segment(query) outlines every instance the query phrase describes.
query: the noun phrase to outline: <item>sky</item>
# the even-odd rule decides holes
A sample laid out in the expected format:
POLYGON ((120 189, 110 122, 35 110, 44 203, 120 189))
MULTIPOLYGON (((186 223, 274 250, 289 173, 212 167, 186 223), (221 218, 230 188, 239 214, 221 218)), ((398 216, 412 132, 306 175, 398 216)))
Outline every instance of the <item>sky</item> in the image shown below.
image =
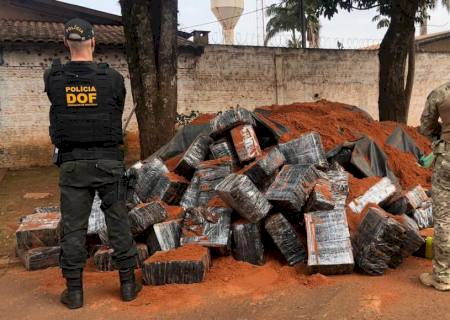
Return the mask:
MULTIPOLYGON (((321 34, 321 46, 327 48, 335 48, 338 41, 344 44, 344 48, 358 48, 379 43, 387 29, 378 30, 371 18, 376 15, 376 10, 365 11, 341 12, 331 19, 321 18, 322 29, 321 34)), ((221 27, 210 9, 210 0, 179 0, 179 29, 184 31, 201 30, 211 31, 210 38, 212 43, 222 43, 221 27)), ((280 0, 244 0, 244 12, 235 28, 235 40, 237 44, 250 45, 262 44, 263 35, 262 26, 263 17, 261 8, 280 2, 280 0)), ((87 7, 98 10, 120 15, 120 6, 117 0, 63 0, 65 2, 87 7)), ((430 12, 429 33, 450 30, 450 15, 443 7, 439 6, 430 12)), ((283 34, 272 40, 270 45, 277 46, 285 45, 289 35, 283 34)))

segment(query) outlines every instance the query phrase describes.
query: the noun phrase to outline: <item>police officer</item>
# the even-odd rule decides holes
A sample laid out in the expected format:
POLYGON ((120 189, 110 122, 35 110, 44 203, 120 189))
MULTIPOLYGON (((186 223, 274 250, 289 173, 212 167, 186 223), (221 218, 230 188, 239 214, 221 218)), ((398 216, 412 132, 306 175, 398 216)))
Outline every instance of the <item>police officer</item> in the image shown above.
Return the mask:
POLYGON ((434 251, 433 268, 432 273, 425 273, 420 276, 421 282, 427 286, 431 286, 440 291, 446 291, 450 290, 450 82, 447 83, 436 89, 429 95, 421 119, 421 125, 419 131, 426 136, 433 140, 433 152, 435 156, 435 161, 432 180, 432 192, 434 227, 434 236, 433 243, 434 251))
POLYGON ((93 63, 93 54, 95 46, 94 31, 92 25, 82 19, 72 19, 65 24, 65 45, 70 51, 71 61, 63 66, 57 59, 44 74, 45 89, 51 102, 50 115, 50 132, 51 140, 57 151, 56 162, 60 167, 61 212, 62 212, 60 265, 68 288, 61 294, 61 302, 71 309, 80 308, 83 304, 82 275, 87 256, 85 245, 88 222, 94 197, 97 190, 102 201, 101 208, 105 214, 109 240, 114 250, 113 256, 113 265, 119 270, 121 294, 123 301, 130 301, 135 299, 142 286, 136 282, 134 273, 137 251, 131 234, 125 202, 124 170, 122 144, 122 118, 125 96, 124 78, 107 64, 93 63))

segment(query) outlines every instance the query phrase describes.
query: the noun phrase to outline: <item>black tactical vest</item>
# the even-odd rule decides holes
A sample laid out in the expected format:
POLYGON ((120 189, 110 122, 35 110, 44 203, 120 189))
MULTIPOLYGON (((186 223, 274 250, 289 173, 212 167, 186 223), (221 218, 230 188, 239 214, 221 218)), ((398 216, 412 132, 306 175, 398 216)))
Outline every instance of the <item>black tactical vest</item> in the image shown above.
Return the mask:
POLYGON ((123 106, 118 105, 114 95, 112 78, 108 73, 108 64, 99 64, 88 73, 80 75, 69 72, 58 60, 54 60, 47 81, 47 93, 52 104, 50 111, 50 134, 52 143, 60 149, 71 148, 98 147, 106 147, 119 145, 123 143, 122 128, 122 122, 123 106))

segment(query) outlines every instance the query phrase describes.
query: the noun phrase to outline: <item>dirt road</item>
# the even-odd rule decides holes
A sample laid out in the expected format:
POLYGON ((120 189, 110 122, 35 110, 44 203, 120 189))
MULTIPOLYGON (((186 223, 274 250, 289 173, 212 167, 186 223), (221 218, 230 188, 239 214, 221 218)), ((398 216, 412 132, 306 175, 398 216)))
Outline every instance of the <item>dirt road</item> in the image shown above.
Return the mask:
MULTIPOLYGON (((294 268, 284 265, 281 259, 271 256, 262 268, 235 261, 230 257, 215 259, 213 267, 204 283, 191 285, 173 285, 157 287, 146 286, 136 301, 126 304, 118 299, 118 279, 115 272, 98 273, 89 265, 85 273, 85 308, 71 312, 59 304, 59 294, 65 287, 58 268, 53 268, 41 271, 27 272, 21 266, 0 270, 0 319, 159 319, 307 319, 450 319, 450 293, 441 293, 421 286, 417 278, 419 274, 431 268, 431 261, 411 257, 398 270, 389 270, 384 277, 371 277, 359 274, 331 277, 318 275, 306 276, 303 267, 294 268)), ((14 232, 19 217, 30 213, 35 206, 58 204, 57 171, 51 168, 8 172, 0 185, 0 256, 12 256, 14 243, 14 232), (24 200, 23 195, 32 192, 47 192, 52 194, 49 198, 38 200, 24 200)))
POLYGON ((378 319, 449 319, 450 309, 449 299, 450 293, 441 293, 421 286, 416 278, 419 273, 430 267, 430 262, 416 258, 411 258, 397 270, 393 271, 382 277, 371 277, 357 274, 333 277, 303 275, 301 270, 283 266, 279 262, 272 260, 264 267, 240 266, 233 268, 230 257, 217 260, 205 283, 190 285, 172 285, 160 287, 144 287, 143 292, 137 300, 128 304, 122 303, 118 298, 118 281, 115 272, 108 273, 86 272, 85 279, 85 296, 86 304, 83 309, 72 311, 67 310, 58 303, 59 294, 63 287, 63 282, 57 268, 34 272, 27 272, 19 267, 3 271, 0 277, 0 319, 185 319, 378 319))

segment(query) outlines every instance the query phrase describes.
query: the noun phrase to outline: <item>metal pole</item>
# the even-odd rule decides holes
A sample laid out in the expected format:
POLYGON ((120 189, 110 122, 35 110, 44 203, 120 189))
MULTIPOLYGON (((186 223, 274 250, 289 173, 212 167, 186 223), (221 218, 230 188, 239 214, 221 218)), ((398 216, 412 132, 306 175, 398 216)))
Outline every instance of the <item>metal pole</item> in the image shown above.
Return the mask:
POLYGON ((257 46, 261 45, 260 44, 259 29, 259 21, 258 4, 258 0, 255 1, 256 9, 256 30, 257 42, 257 46))
POLYGON ((265 9, 264 11, 265 5, 264 0, 261 0, 262 4, 262 27, 263 41, 263 45, 265 45, 265 9))
POLYGON ((300 0, 301 21, 301 26, 302 44, 302 48, 306 48, 306 28, 305 9, 305 4, 304 0, 300 0))

